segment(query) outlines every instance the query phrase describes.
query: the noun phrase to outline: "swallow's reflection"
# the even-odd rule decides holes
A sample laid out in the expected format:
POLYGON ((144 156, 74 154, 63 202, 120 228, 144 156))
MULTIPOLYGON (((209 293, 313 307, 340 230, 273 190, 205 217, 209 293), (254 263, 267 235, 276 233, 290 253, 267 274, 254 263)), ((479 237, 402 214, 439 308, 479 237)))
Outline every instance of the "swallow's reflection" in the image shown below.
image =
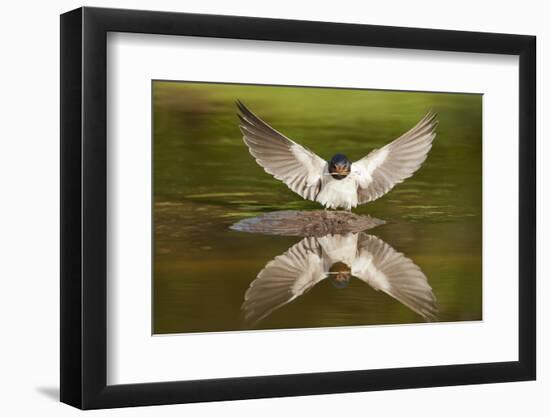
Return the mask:
POLYGON ((352 276, 358 278, 376 290, 386 293, 428 321, 436 319, 437 308, 436 299, 426 277, 419 267, 408 258, 377 237, 362 232, 342 235, 328 235, 321 237, 306 237, 282 254, 272 260, 262 269, 245 294, 245 300, 242 306, 245 328, 253 327, 276 310, 291 302, 306 293, 321 281, 328 278, 336 288, 346 288, 352 276))

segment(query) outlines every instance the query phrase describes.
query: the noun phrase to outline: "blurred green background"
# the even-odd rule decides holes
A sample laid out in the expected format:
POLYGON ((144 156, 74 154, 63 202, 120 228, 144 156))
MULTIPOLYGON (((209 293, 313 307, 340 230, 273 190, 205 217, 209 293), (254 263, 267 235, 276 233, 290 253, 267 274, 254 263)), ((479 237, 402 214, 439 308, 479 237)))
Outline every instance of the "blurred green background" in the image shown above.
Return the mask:
MULTIPOLYGON (((341 151, 353 161, 394 139, 412 127, 429 109, 438 112, 438 135, 426 162, 416 174, 375 202, 353 209, 357 213, 367 213, 388 223, 370 231, 413 260, 425 272, 438 300, 441 321, 482 320, 482 95, 218 84, 153 81, 154 280, 153 333, 174 333, 241 330, 240 306, 247 288, 267 262, 284 252, 301 238, 256 235, 228 230, 238 220, 271 211, 287 209, 300 210, 321 208, 317 203, 305 201, 259 167, 247 151, 238 128, 235 102, 238 98, 273 127, 326 159, 341 151)), ((305 295, 267 317, 256 328, 263 329, 408 323, 423 322, 422 318, 385 294, 376 291, 354 278, 347 289, 336 289, 327 281, 322 282, 305 295)))

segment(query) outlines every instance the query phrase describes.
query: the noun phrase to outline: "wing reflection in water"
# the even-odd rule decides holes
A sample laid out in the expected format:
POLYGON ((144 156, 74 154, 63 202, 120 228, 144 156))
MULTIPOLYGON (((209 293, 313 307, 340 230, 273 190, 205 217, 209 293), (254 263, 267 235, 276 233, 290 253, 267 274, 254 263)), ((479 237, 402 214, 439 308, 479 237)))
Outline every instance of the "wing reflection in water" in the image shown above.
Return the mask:
POLYGON ((242 306, 245 328, 251 328, 275 311, 306 293, 321 281, 328 278, 336 288, 345 288, 353 275, 378 291, 382 291, 401 303, 428 321, 436 320, 437 308, 436 299, 426 277, 419 267, 410 259, 398 252, 380 238, 361 232, 338 235, 327 235, 320 237, 306 237, 286 251, 269 262, 259 273, 247 291, 242 306))

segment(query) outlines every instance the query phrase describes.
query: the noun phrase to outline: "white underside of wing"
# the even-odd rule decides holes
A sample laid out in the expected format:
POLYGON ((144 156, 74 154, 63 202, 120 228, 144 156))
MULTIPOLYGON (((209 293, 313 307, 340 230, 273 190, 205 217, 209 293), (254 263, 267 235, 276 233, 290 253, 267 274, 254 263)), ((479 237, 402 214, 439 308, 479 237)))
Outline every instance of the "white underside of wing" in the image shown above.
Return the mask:
POLYGON ((287 185, 290 189, 306 199, 314 201, 319 190, 324 170, 328 163, 311 151, 293 141, 274 129, 245 107, 242 103, 238 102, 240 126, 244 141, 255 160, 267 172, 287 185))
POLYGON ((312 187, 316 186, 318 182, 322 179, 323 171, 322 167, 320 170, 319 161, 316 159, 312 159, 311 154, 305 150, 302 146, 296 144, 291 146, 290 150, 297 160, 301 163, 302 167, 301 171, 306 173, 305 177, 306 187, 312 187))
POLYGON ((373 180, 373 176, 372 176, 376 169, 384 163, 389 153, 386 149, 378 149, 375 153, 367 165, 358 162, 352 163, 351 168, 351 173, 355 177, 357 186, 363 188, 367 188, 371 184, 373 180))
POLYGON ((300 296, 325 278, 322 261, 319 255, 319 247, 315 238, 305 238, 290 248, 283 254, 276 257, 265 266, 259 273, 257 277, 251 284, 245 295, 245 299, 242 308, 247 326, 252 326, 279 308, 300 296))
POLYGON ((426 159, 436 135, 435 130, 437 123, 434 113, 428 113, 416 126, 395 140, 381 148, 374 150, 365 157, 353 163, 351 168, 357 177, 358 189, 358 200, 359 204, 367 203, 373 201, 389 192, 393 187, 411 176, 419 169, 426 159))
POLYGON ((304 257, 303 261, 304 268, 292 286, 291 291, 293 295, 292 299, 302 295, 306 291, 315 285, 325 277, 322 268, 321 259, 316 254, 310 253, 304 257))
POLYGON ((374 258, 372 254, 366 251, 362 251, 360 255, 355 260, 352 266, 352 275, 363 278, 370 285, 377 290, 381 290, 387 292, 391 287, 388 278, 384 272, 376 267, 374 258))
POLYGON ((409 259, 378 238, 371 236, 365 236, 351 269, 352 275, 358 277, 376 290, 384 292, 428 320, 436 319, 437 305, 435 297, 426 277, 420 268, 409 259))

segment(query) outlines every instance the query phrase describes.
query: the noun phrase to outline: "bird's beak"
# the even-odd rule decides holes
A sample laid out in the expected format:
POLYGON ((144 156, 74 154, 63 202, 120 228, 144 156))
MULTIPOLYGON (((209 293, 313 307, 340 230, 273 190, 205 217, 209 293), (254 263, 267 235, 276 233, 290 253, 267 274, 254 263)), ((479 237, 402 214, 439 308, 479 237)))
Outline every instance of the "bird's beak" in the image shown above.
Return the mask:
POLYGON ((345 272, 340 272, 336 274, 336 280, 341 281, 346 281, 350 279, 350 277, 349 273, 345 272))
POLYGON ((337 175, 338 174, 348 174, 349 172, 346 166, 344 165, 336 165, 335 167, 337 175))

